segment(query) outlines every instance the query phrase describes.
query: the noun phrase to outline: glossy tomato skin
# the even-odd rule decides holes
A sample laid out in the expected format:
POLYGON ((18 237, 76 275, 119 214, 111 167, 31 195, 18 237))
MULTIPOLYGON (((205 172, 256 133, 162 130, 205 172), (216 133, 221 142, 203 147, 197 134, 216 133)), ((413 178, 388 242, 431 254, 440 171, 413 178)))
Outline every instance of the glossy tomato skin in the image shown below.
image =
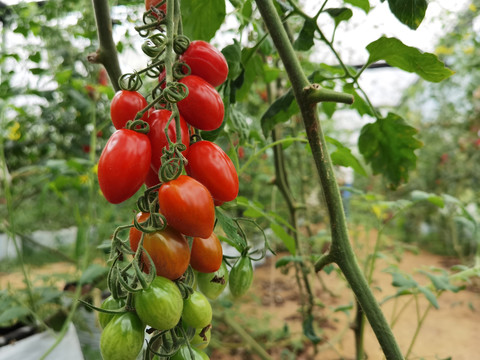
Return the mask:
POLYGON ((169 225, 183 234, 189 236, 207 238, 212 234, 215 220, 215 212, 213 200, 207 188, 191 177, 185 175, 181 175, 176 179, 165 183, 159 188, 158 196, 160 211, 165 217, 169 225))
POLYGON ((150 168, 151 156, 151 147, 149 139, 146 135, 127 129, 121 129, 114 132, 108 141, 101 154, 98 165, 98 179, 101 190, 107 200, 115 205, 128 199, 138 191, 144 182, 150 168))
MULTIPOLYGON (((157 276, 161 276, 171 280, 178 279, 185 272, 188 267, 190 258, 190 251, 188 243, 184 236, 176 230, 168 226, 163 230, 151 233, 145 234, 143 244, 144 249, 146 250, 154 262, 157 276)), ((137 250, 142 233, 134 227, 131 227, 129 235, 130 246, 133 251, 137 250)), ((148 220, 149 213, 138 213, 136 216, 138 224, 148 220)), ((149 260, 146 254, 142 254, 142 261, 148 270, 150 264, 149 260)))
POLYGON ((131 360, 136 359, 143 346, 144 338, 144 332, 145 326, 136 314, 132 312, 128 312, 120 315, 115 315, 113 318, 104 329, 100 338, 100 348, 103 360, 131 360))
POLYGON ((232 295, 235 298, 241 297, 243 295, 248 291, 253 281, 253 269, 251 259, 247 256, 243 256, 235 263, 230 272, 229 279, 229 288, 232 295))
POLYGON ((207 298, 203 294, 198 291, 194 291, 187 299, 183 300, 183 306, 182 321, 184 325, 198 329, 203 329, 211 323, 212 319, 212 308, 207 298))
POLYGON ((145 184, 147 187, 151 187, 160 184, 160 181, 158 176, 158 172, 156 171, 151 167, 150 168, 145 179, 145 184))
MULTIPOLYGON (((150 140, 152 151, 151 165, 154 171, 159 171, 161 164, 161 157, 163 154, 163 148, 169 148, 167 138, 164 130, 171 115, 171 111, 165 110, 155 110, 150 115, 147 120, 150 125, 150 130, 147 135, 150 140)), ((180 126, 181 140, 187 149, 184 153, 187 151, 190 143, 189 136, 188 126, 182 116, 180 116, 180 126)), ((168 136, 172 142, 176 142, 176 128, 175 121, 173 118, 168 127, 168 136)))
MULTIPOLYGON (((113 125, 117 129, 121 129, 125 127, 126 123, 130 120, 134 120, 138 112, 142 110, 147 106, 147 102, 143 96, 139 93, 135 91, 122 90, 117 92, 112 100, 110 110, 111 117, 113 125)), ((148 115, 146 112, 142 117, 142 120, 146 120, 148 115)))
POLYGON ((211 327, 209 327, 207 331, 204 332, 203 337, 199 334, 204 330, 202 329, 196 329, 195 334, 191 340, 190 341, 190 345, 191 345, 200 350, 204 349, 209 345, 211 337, 211 327))
POLYGON ((187 50, 180 56, 180 60, 186 63, 191 69, 191 75, 196 75, 204 79, 214 87, 221 85, 227 78, 228 74, 228 64, 223 54, 216 48, 207 42, 200 40, 196 40, 191 42, 187 50))
POLYGON ((174 360, 209 360, 209 358, 207 354, 206 354, 202 351, 194 347, 192 349, 194 356, 192 359, 188 346, 184 345, 175 353, 176 354, 169 359, 174 360))
MULTIPOLYGON (((163 0, 145 0, 145 5, 146 11, 150 10, 153 5, 154 7, 162 1, 163 0)), ((165 3, 159 6, 158 9, 163 11, 166 14, 167 5, 166 2, 165 3)))
POLYGON ((135 308, 139 318, 146 324, 158 330, 166 330, 171 329, 177 325, 181 316, 183 308, 183 300, 180 291, 174 282, 161 276, 156 276, 150 285, 148 289, 138 292, 134 294, 134 300, 135 308))
POLYGON ((209 299, 214 300, 223 292, 227 285, 229 280, 229 273, 225 262, 222 262, 221 266, 216 272, 212 273, 204 273, 198 272, 196 277, 198 285, 199 290, 209 299))
POLYGON ((186 156, 188 163, 186 167, 187 173, 207 187, 215 200, 221 203, 231 201, 237 197, 239 189, 239 182, 237 173, 232 161, 224 151, 217 145, 209 141, 202 140, 191 145, 186 156))
POLYGON ((216 271, 221 267, 223 256, 222 246, 217 236, 213 232, 207 239, 196 237, 193 238, 191 252, 190 263, 193 269, 205 273, 211 273, 216 271))
MULTIPOLYGON (((115 299, 111 296, 110 296, 105 299, 101 305, 102 310, 103 309, 110 310, 116 310, 120 309, 125 306, 125 301, 122 299, 115 299)), ((117 314, 111 314, 102 312, 98 312, 98 320, 100 325, 103 330, 107 325, 116 315, 117 314)))
POLYGON ((220 127, 223 121, 224 115, 224 105, 220 95, 206 80, 194 75, 189 75, 180 80, 179 82, 187 86, 189 90, 188 96, 184 99, 177 103, 180 112, 187 123, 198 129, 209 131, 214 130, 220 127))

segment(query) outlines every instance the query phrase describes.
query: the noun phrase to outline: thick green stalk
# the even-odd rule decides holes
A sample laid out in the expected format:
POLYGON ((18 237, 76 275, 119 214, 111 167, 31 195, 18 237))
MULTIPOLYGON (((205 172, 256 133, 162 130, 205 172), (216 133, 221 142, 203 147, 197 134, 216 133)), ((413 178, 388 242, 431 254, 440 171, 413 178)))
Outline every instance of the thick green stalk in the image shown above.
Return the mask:
MULTIPOLYGON (((329 215, 332 235, 332 246, 330 251, 329 258, 338 265, 352 288, 375 333, 385 355, 387 359, 403 359, 402 355, 391 330, 365 278, 350 244, 342 202, 339 189, 318 117, 316 106, 316 101, 323 101, 317 93, 313 102, 308 99, 311 87, 304 73, 286 33, 276 10, 271 0, 256 0, 258 8, 275 44, 291 82, 295 97, 299 106, 313 156, 321 182, 329 215)), ((321 91, 316 87, 315 92, 321 91)))
POLYGON ((116 46, 113 40, 112 31, 112 23, 108 4, 108 0, 92 0, 94 8, 95 15, 98 34, 99 46, 97 52, 88 56, 88 60, 93 63, 98 63, 103 64, 108 74, 115 91, 119 91, 120 87, 118 83, 118 80, 122 74, 117 55, 116 46))

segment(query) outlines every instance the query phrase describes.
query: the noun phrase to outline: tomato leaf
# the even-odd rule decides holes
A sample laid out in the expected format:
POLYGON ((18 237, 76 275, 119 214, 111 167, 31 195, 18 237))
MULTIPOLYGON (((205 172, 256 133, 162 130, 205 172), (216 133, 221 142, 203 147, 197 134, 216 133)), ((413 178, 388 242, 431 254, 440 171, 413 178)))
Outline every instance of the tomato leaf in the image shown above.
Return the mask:
POLYGON ((440 208, 442 208, 445 206, 445 202, 443 198, 440 196, 422 191, 418 190, 414 190, 413 192, 412 190, 411 196, 414 201, 419 201, 426 200, 440 208))
POLYGON ((0 316, 0 324, 6 324, 11 322, 14 320, 22 319, 23 318, 30 314, 31 314, 31 309, 30 311, 27 307, 19 306, 14 306, 9 308, 8 307, 8 311, 4 311, 0 316))
POLYGON ((227 62, 229 71, 228 74, 228 78, 233 80, 237 78, 240 74, 242 70, 241 65, 241 50, 240 45, 236 39, 234 39, 234 43, 227 46, 221 50, 227 62))
POLYGON ((456 286, 450 283, 450 281, 447 275, 447 274, 436 275, 428 272, 426 271, 421 270, 419 272, 427 276, 430 280, 434 286, 436 290, 445 290, 450 291, 455 293, 458 292, 464 288, 462 287, 456 286))
POLYGON ((106 276, 109 270, 108 268, 99 264, 91 264, 85 270, 82 274, 79 281, 80 285, 92 283, 99 278, 102 277, 106 276))
POLYGON ((368 176, 365 170, 357 158, 352 154, 350 149, 346 147, 340 142, 330 137, 326 136, 326 141, 336 146, 336 150, 331 153, 331 158, 334 164, 334 165, 338 165, 346 167, 350 167, 357 173, 363 176, 368 176))
POLYGON ((335 23, 335 27, 337 27, 342 21, 346 21, 352 17, 353 13, 351 9, 347 8, 343 7, 345 8, 335 8, 325 9, 326 12, 334 19, 335 23))
POLYGON ((382 37, 366 46, 366 48, 370 55, 368 61, 368 65, 380 60, 385 60, 388 64, 408 72, 415 73, 424 79, 431 82, 439 82, 451 76, 454 72, 450 69, 446 67, 444 63, 439 60, 436 55, 429 53, 422 53, 419 49, 405 45, 399 40, 395 38, 382 37))
POLYGON ((434 293, 427 288, 425 287, 418 287, 419 291, 422 292, 429 302, 437 309, 439 308, 439 305, 436 297, 434 293))
POLYGON ((302 51, 306 51, 310 49, 314 44, 314 35, 316 27, 315 20, 308 18, 305 21, 303 26, 298 36, 293 45, 295 50, 302 51))
POLYGON ((261 119, 261 125, 264 136, 268 137, 270 132, 277 124, 282 123, 287 121, 294 115, 299 112, 299 108, 297 103, 294 97, 293 92, 291 89, 283 95, 274 101, 263 115, 261 119))
POLYGON ((424 19, 428 4, 426 0, 387 0, 391 11, 399 21, 411 28, 411 29, 416 30, 423 20, 424 19))
POLYGON ((403 275, 402 273, 398 272, 393 272, 392 275, 393 279, 392 280, 392 286, 398 287, 404 290, 418 287, 418 283, 413 279, 411 275, 407 274, 408 275, 403 275))
POLYGON ((275 266, 275 268, 278 268, 283 267, 293 262, 297 263, 301 263, 303 262, 303 258, 299 256, 285 256, 276 261, 275 266))
POLYGON ((270 227, 275 234, 284 244, 287 249, 292 255, 296 255, 296 246, 295 241, 293 237, 287 233, 283 227, 275 223, 270 223, 270 227))
MULTIPOLYGON (((247 245, 246 241, 238 234, 237 227, 232 219, 225 213, 217 207, 215 211, 217 220, 220 225, 225 233, 228 239, 228 243, 237 249, 240 253, 244 250, 247 245)), ((225 239, 222 237, 223 241, 225 239)))
POLYGON ((348 3, 361 9, 365 11, 365 13, 368 13, 370 10, 370 5, 369 0, 344 0, 345 3, 348 3))
POLYGON ((422 146, 422 143, 414 137, 418 130, 406 124, 403 118, 393 113, 389 113, 386 118, 379 119, 374 123, 369 123, 362 128, 358 143, 359 149, 365 159, 372 167, 374 174, 382 174, 390 183, 391 187, 396 188, 400 183, 408 181, 408 171, 416 167, 416 156, 414 151, 422 146))
POLYGON ((182 10, 183 30, 185 35, 192 39, 210 41, 223 23, 225 19, 226 13, 225 0, 182 0, 182 10))

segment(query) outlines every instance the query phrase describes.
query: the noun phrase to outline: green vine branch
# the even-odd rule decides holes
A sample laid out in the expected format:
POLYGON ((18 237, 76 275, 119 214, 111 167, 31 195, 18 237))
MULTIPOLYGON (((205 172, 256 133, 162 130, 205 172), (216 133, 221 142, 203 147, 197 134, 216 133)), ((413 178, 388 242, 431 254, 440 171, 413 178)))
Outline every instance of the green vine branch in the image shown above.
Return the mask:
POLYGON ((316 108, 308 99, 305 90, 310 84, 300 64, 272 1, 268 0, 256 0, 256 3, 284 65, 291 83, 294 94, 300 109, 314 159, 321 182, 330 219, 332 238, 332 244, 329 256, 339 267, 348 281, 369 321, 387 359, 403 359, 401 352, 390 328, 367 282, 359 265, 350 243, 339 189, 334 172, 333 167, 319 120, 316 108))
POLYGON ((92 0, 98 33, 99 47, 96 52, 87 56, 88 61, 92 63, 102 64, 105 68, 111 81, 113 87, 115 91, 119 91, 120 87, 118 83, 118 80, 122 74, 117 55, 116 46, 113 40, 112 29, 112 23, 108 4, 108 0, 92 0))

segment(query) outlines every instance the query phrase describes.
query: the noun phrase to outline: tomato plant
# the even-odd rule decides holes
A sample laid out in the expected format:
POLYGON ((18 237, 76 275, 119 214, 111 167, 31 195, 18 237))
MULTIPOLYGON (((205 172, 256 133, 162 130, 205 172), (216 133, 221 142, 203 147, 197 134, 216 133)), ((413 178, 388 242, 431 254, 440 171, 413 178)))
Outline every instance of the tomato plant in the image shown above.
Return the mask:
POLYGON ((146 11, 148 11, 150 10, 152 6, 157 8, 165 13, 166 13, 167 6, 166 1, 161 5, 159 6, 157 5, 163 1, 164 0, 145 0, 145 7, 146 11))
POLYGON ((128 199, 137 192, 144 182, 150 168, 151 156, 151 147, 150 142, 147 136, 132 130, 125 129, 121 129, 114 132, 105 146, 100 156, 98 167, 98 179, 100 187, 106 199, 113 204, 118 204, 128 199))
POLYGON ((179 321, 182 314, 183 306, 183 300, 180 291, 174 282, 161 276, 157 276, 146 290, 142 290, 134 295, 134 300, 135 308, 139 318, 146 324, 158 330, 165 330, 172 329, 179 321))
POLYGON ((207 187, 214 199, 220 202, 227 202, 235 199, 238 194, 239 186, 238 176, 234 165, 226 153, 217 145, 209 141, 199 141, 190 146, 186 157, 188 161, 186 168, 187 173, 207 187))
POLYGON ((233 297, 237 298, 245 294, 249 289, 253 281, 253 268, 251 260, 248 256, 241 256, 237 261, 232 268, 230 272, 229 279, 229 288, 231 293, 233 297))
POLYGON ((207 298, 202 293, 198 291, 194 291, 187 299, 183 300, 183 305, 182 322, 186 325, 193 328, 198 329, 203 329, 211 323, 212 319, 212 309, 210 304, 207 298))
POLYGON ((179 231, 184 235, 198 237, 207 238, 212 234, 215 220, 215 212, 213 200, 207 188, 191 177, 185 175, 181 175, 176 179, 165 183, 159 188, 158 197, 160 211, 165 217, 169 225, 179 231))
POLYGON ((228 64, 223 54, 216 48, 207 42, 200 40, 196 40, 191 42, 187 50, 181 55, 179 60, 184 62, 191 68, 191 75, 196 75, 204 79, 214 87, 221 85, 226 79, 228 75, 228 64))
MULTIPOLYGON (((189 264, 190 256, 190 251, 188 243, 184 236, 176 230, 170 227, 166 227, 165 229, 151 233, 144 234, 143 247, 148 253, 155 265, 157 276, 162 276, 172 280, 179 278, 186 270, 189 264)), ((142 232, 132 227, 129 234, 130 245, 133 251, 136 251, 141 237, 142 232)), ((138 213, 136 216, 139 223, 146 221, 150 214, 148 213, 138 213)), ((151 265, 146 254, 142 254, 142 260, 147 269, 151 265)))
MULTIPOLYGON (((167 138, 167 134, 169 139, 174 143, 176 140, 176 129, 175 120, 169 121, 171 115, 171 111, 165 110, 155 110, 150 115, 147 120, 150 125, 150 129, 147 135, 151 143, 152 151, 151 166, 156 171, 160 170, 161 162, 161 156, 162 158, 164 148, 169 148, 169 144, 167 138), (168 130, 166 135, 165 131, 168 123, 168 130)), ((180 115, 181 137, 181 142, 188 148, 190 143, 189 136, 188 126, 184 119, 180 115)))
MULTIPOLYGON (((139 93, 135 91, 122 90, 117 92, 112 100, 110 109, 111 119, 113 124, 116 129, 121 129, 125 127, 126 123, 130 120, 134 120, 138 112, 142 110, 147 106, 147 102, 145 98, 139 93)), ((146 120, 149 113, 145 113, 141 119, 146 120)))
POLYGON ((220 268, 216 271, 212 273, 204 273, 198 272, 196 277, 198 285, 199 290, 208 298, 212 300, 216 299, 224 290, 228 283, 229 277, 229 273, 225 262, 222 262, 220 268))
POLYGON ((128 312, 124 314, 115 315, 103 330, 100 340, 100 348, 102 356, 104 360, 129 360, 136 359, 143 346, 145 326, 136 314, 132 312, 128 312))
MULTIPOLYGON (((116 299, 112 297, 114 296, 108 296, 103 302, 101 306, 102 309, 111 310, 116 310, 121 308, 125 305, 125 301, 122 299, 116 299)), ((102 329, 106 327, 106 326, 113 318, 116 315, 103 312, 99 312, 98 315, 98 320, 100 325, 102 329)))
POLYGON ((221 97, 217 90, 205 80, 195 75, 189 75, 178 81, 188 87, 188 96, 184 99, 178 102, 178 108, 185 121, 194 127, 201 130, 214 130, 220 127, 223 121, 224 115, 224 105, 221 97))
POLYGON ((207 273, 211 273, 217 271, 221 266, 223 255, 222 246, 217 236, 213 233, 207 238, 194 237, 193 239, 191 251, 190 262, 192 268, 200 272, 207 273))

